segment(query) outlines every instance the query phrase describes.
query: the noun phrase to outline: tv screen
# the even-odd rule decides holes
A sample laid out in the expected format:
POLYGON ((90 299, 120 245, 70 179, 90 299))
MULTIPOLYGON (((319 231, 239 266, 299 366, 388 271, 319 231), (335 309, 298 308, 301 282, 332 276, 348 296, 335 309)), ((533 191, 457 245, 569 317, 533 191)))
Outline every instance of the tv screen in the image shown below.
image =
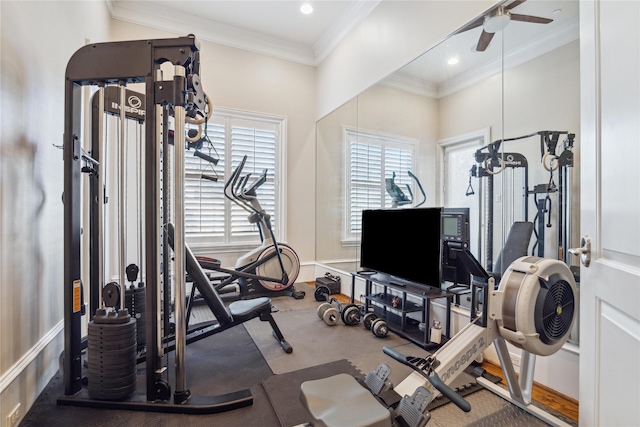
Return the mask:
POLYGON ((441 281, 441 208, 411 208, 409 209, 394 209, 364 210, 362 216, 361 265, 363 269, 372 270, 433 287, 440 288, 441 281))

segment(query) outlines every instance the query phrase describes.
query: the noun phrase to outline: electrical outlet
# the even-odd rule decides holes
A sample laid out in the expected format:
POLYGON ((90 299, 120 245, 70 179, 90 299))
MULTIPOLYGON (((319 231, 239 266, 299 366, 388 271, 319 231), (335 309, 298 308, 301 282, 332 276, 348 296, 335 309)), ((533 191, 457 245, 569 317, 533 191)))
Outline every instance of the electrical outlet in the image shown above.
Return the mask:
POLYGON ((520 367, 521 361, 521 356, 513 353, 509 353, 511 361, 514 366, 520 367))
POLYGON ((6 422, 6 427, 13 427, 17 426, 21 415, 20 411, 21 407, 21 403, 18 403, 14 409, 7 415, 6 422))

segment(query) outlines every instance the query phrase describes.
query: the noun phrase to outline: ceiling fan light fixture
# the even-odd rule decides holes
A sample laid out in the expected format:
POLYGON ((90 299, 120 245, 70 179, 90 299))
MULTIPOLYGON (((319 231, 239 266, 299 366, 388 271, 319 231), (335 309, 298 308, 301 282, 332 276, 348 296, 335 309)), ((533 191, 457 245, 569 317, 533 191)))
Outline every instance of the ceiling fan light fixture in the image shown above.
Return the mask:
POLYGON ((494 15, 486 16, 484 20, 483 27, 484 31, 488 33, 495 33, 504 29, 509 23, 511 19, 509 12, 504 10, 500 9, 494 15))

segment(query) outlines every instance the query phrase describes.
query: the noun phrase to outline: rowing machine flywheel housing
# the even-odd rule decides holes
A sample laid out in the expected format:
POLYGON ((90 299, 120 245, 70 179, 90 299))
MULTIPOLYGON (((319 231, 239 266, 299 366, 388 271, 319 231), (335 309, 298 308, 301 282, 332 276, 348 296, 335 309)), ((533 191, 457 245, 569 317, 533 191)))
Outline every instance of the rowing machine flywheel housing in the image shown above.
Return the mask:
POLYGON ((566 341, 570 335, 575 317, 577 301, 577 287, 572 273, 565 263, 561 261, 530 256, 525 256, 514 261, 502 277, 496 296, 501 297, 501 318, 496 318, 501 335, 512 344, 533 354, 544 356, 555 353, 566 341))

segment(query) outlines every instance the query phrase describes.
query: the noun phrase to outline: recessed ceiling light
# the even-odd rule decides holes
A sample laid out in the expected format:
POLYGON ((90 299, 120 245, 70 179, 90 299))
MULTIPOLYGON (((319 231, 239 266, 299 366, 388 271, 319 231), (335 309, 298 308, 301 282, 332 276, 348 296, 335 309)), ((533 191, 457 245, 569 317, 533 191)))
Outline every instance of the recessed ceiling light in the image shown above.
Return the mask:
POLYGON ((301 13, 306 14, 310 14, 313 12, 313 8, 311 4, 307 3, 304 3, 300 8, 301 13))
POLYGON ((454 57, 452 58, 451 58, 446 62, 450 65, 454 65, 458 63, 459 61, 459 59, 454 57))
POLYGON ((561 13, 562 13, 562 9, 556 9, 552 11, 552 14, 557 15, 561 13))

